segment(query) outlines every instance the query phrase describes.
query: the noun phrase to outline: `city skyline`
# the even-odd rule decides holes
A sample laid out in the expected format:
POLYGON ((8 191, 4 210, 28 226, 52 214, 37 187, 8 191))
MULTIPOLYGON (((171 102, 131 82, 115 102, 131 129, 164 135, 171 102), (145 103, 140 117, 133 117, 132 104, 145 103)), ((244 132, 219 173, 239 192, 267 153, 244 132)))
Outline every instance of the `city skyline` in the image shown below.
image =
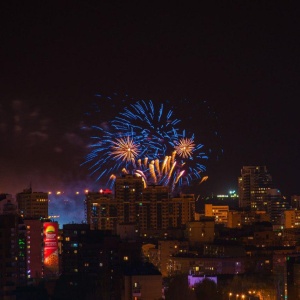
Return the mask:
POLYGON ((41 5, 33 3, 19 4, 3 3, 1 34, 3 42, 1 47, 2 69, 0 112, 0 192, 16 194, 31 184, 34 191, 101 189, 104 184, 97 183, 81 165, 86 155, 89 135, 82 131, 87 115, 96 105, 105 111, 103 115, 95 120, 99 125, 109 117, 106 112, 123 110, 124 104, 118 103, 106 110, 99 96, 127 95, 134 100, 151 100, 161 103, 167 101, 173 106, 180 106, 179 117, 187 124, 192 117, 192 129, 205 146, 213 144, 223 155, 205 161, 207 181, 195 188, 198 193, 223 193, 230 189, 236 189, 242 166, 251 165, 265 165, 272 176, 275 184, 285 195, 300 194, 298 171, 300 167, 297 111, 296 106, 299 94, 298 79, 299 66, 297 36, 299 23, 296 4, 255 4, 248 2, 229 6, 225 4, 208 6, 199 4, 195 7, 139 6, 121 4, 73 2, 71 6, 55 1, 41 5), (220 138, 216 141, 210 140, 216 130, 220 138))

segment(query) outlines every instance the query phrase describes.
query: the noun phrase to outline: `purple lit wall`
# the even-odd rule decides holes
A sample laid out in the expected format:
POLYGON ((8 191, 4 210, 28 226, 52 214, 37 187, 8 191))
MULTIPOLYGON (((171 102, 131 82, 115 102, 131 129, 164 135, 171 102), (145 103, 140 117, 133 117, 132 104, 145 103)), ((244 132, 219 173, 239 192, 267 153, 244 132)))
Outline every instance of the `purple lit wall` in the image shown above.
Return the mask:
POLYGON ((196 284, 201 283, 204 279, 208 279, 216 283, 217 285, 217 276, 198 276, 188 275, 188 283, 190 288, 194 287, 196 284))

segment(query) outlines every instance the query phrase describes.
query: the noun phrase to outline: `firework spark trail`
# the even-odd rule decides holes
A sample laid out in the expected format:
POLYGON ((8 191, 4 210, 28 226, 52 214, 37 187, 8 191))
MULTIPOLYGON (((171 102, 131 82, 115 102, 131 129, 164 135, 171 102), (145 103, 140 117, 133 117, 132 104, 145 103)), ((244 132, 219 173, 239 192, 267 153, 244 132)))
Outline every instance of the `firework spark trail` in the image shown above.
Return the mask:
POLYGON ((155 167, 157 171, 159 177, 160 176, 161 176, 160 168, 159 164, 159 160, 157 158, 154 163, 155 163, 155 167))
POLYGON ((154 167, 154 161, 150 161, 152 162, 149 164, 149 171, 151 175, 152 179, 155 185, 156 183, 157 185, 157 179, 154 167))

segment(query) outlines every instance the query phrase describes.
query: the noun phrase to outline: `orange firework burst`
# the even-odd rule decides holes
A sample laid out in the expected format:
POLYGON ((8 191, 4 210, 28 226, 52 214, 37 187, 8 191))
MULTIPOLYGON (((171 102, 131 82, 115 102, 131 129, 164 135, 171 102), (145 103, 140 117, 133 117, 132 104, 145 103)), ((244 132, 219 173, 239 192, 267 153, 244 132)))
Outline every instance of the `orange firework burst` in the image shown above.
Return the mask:
POLYGON ((188 158, 192 156, 193 151, 195 147, 195 145, 193 139, 185 138, 183 138, 178 141, 176 147, 175 145, 176 152, 180 157, 184 158, 188 158))
POLYGON ((128 137, 124 138, 116 139, 116 141, 111 142, 115 145, 112 148, 111 155, 118 159, 122 159, 124 161, 128 161, 126 162, 133 161, 138 156, 139 152, 138 146, 135 144, 133 140, 128 137))

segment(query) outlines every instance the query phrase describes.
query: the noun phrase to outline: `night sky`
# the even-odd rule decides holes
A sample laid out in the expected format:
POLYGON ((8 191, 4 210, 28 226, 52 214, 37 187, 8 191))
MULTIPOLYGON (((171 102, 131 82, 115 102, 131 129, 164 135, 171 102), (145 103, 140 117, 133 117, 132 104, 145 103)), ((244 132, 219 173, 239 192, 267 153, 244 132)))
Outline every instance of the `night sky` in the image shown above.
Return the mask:
MULTIPOLYGON (((199 193, 226 193, 230 189, 237 189, 237 179, 243 165, 266 165, 276 186, 286 195, 300 194, 299 172, 300 168, 299 113, 300 45, 299 41, 300 23, 299 18, 300 6, 297 2, 269 1, 224 1, 210 6, 202 4, 175 5, 160 2, 60 1, 7 1, 1 4, 0 91, 0 192, 14 194, 31 185, 34 191, 82 191, 86 188, 99 188, 100 184, 96 184, 86 168, 79 165, 84 161, 89 141, 88 134, 81 128, 95 105, 105 112, 112 108, 113 112, 123 109, 123 104, 110 105, 105 102, 105 109, 100 95, 118 95, 120 100, 124 94, 136 100, 168 101, 172 107, 180 107, 176 112, 184 122, 194 126, 193 130, 203 144, 214 148, 216 154, 206 163, 209 180, 196 188, 199 193), (211 139, 217 130, 219 138, 211 139)), ((100 124, 109 114, 91 115, 89 121, 100 124)))

